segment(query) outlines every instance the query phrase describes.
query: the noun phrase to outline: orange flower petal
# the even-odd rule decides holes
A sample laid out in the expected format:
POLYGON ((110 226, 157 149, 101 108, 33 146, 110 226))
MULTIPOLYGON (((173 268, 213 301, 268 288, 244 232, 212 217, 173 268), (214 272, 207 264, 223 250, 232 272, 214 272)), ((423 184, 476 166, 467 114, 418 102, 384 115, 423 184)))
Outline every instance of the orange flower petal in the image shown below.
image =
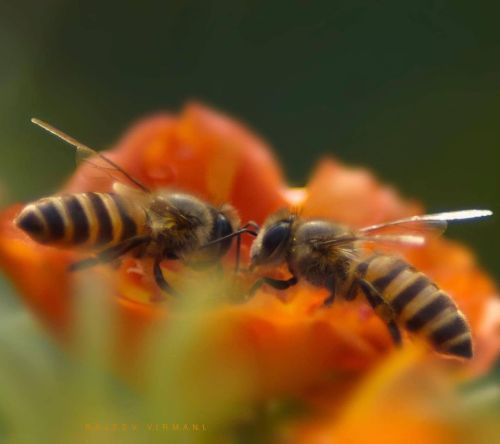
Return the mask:
POLYGON ((328 158, 321 161, 306 188, 307 192, 305 200, 302 205, 302 212, 305 217, 331 219, 355 227, 360 227, 421 213, 422 208, 416 203, 403 201, 393 188, 380 184, 372 174, 365 169, 348 167, 333 159, 328 158))
POLYGON ((370 444, 379 437, 383 437, 384 444, 398 444, 402 442, 413 444, 427 443, 436 444, 457 442, 453 427, 440 415, 436 414, 438 397, 441 401, 439 413, 445 414, 444 407, 450 402, 451 394, 442 373, 435 367, 422 364, 421 350, 408 347, 385 360, 354 389, 348 395, 340 412, 337 407, 337 400, 335 396, 328 396, 328 401, 322 405, 316 405, 316 415, 312 418, 292 424, 294 442, 308 444, 318 444, 328 442, 370 444))

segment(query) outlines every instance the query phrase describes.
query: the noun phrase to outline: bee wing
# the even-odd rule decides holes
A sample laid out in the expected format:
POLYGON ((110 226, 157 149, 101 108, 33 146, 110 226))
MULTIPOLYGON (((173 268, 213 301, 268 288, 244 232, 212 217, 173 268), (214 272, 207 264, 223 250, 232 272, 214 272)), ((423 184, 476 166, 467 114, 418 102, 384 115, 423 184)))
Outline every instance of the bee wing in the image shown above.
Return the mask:
POLYGON ((140 205, 145 208, 148 208, 154 196, 152 193, 147 193, 135 187, 131 187, 120 182, 114 182, 112 188, 115 193, 120 195, 123 198, 130 202, 134 202, 135 204, 140 205))
POLYGON ((410 246, 420 246, 425 244, 426 240, 425 236, 400 234, 394 235, 387 235, 360 236, 355 239, 359 241, 374 243, 383 243, 396 244, 410 246))
POLYGON ((317 245, 341 246, 345 244, 356 242, 377 243, 394 244, 408 246, 420 246, 425 244, 426 240, 425 236, 401 234, 381 234, 369 235, 355 234, 353 235, 341 236, 337 238, 325 240, 319 240, 315 241, 317 245))
POLYGON ((492 215, 491 210, 485 210, 471 209, 469 210, 464 210, 414 216, 397 220, 391 221, 385 223, 373 225, 360 229, 359 232, 362 236, 370 236, 378 234, 392 234, 396 235, 413 234, 423 236, 435 235, 436 236, 442 234, 446 229, 449 222, 487 217, 492 215))
POLYGON ((385 223, 373 225, 363 228, 351 235, 342 236, 332 239, 317 241, 320 245, 325 245, 340 246, 344 244, 355 242, 377 243, 394 244, 408 246, 419 246, 424 245, 428 237, 439 235, 445 231, 449 222, 454 221, 473 219, 485 217, 492 215, 491 210, 481 210, 473 209, 414 216, 385 223))
POLYGON ((34 118, 30 120, 38 126, 66 142, 74 147, 76 151, 77 164, 84 163, 90 166, 90 171, 96 174, 92 179, 95 180, 105 177, 117 182, 121 182, 125 179, 128 183, 132 184, 144 192, 150 192, 150 190, 140 181, 132 176, 113 161, 104 155, 83 144, 77 140, 49 124, 39 119, 34 118))

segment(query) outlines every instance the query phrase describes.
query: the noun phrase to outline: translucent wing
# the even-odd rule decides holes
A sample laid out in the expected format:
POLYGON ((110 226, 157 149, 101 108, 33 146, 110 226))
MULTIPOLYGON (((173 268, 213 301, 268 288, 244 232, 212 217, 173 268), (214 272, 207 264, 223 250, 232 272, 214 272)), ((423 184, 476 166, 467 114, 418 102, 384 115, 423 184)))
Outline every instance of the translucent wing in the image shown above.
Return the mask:
POLYGON ((317 241, 320 245, 340 246, 354 242, 392 244, 404 246, 419 246, 424 245, 428 236, 432 234, 438 235, 445 231, 448 222, 486 217, 492 215, 491 210, 474 210, 465 210, 422 215, 391 221, 386 223, 369 226, 361 229, 351 235, 342 236, 332 239, 317 241))
POLYGON ((84 163, 90 166, 90 169, 95 175, 96 180, 104 174, 107 178, 119 182, 125 180, 131 184, 145 192, 150 191, 142 182, 132 176, 110 159, 102 154, 92 149, 47 123, 38 119, 34 118, 31 121, 45 130, 73 146, 76 150, 77 163, 84 163))
POLYGON ((391 221, 385 223, 373 225, 360 229, 359 233, 364 236, 368 235, 394 233, 400 234, 407 233, 412 233, 423 236, 431 234, 438 235, 445 231, 449 222, 464 220, 474 219, 491 216, 492 212, 489 210, 470 209, 472 210, 464 210, 414 216, 397 220, 391 221))
POLYGON ((145 192, 140 189, 136 187, 130 187, 120 182, 114 182, 112 188, 113 192, 118 194, 129 202, 133 202, 138 205, 142 206, 144 208, 148 208, 150 205, 154 197, 153 194, 145 192))
POLYGON ((377 243, 396 244, 410 246, 420 246, 425 244, 425 236, 399 234, 395 235, 388 234, 388 235, 379 234, 364 236, 365 235, 354 235, 342 236, 337 238, 318 241, 314 241, 319 245, 341 246, 349 243, 358 242, 377 243))

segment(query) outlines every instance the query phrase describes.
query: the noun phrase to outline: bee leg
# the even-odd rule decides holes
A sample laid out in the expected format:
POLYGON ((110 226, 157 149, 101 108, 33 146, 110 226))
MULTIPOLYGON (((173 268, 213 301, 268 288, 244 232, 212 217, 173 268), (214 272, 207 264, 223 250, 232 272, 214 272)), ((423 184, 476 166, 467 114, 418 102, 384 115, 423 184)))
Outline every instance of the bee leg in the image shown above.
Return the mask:
POLYGON ((334 302, 336 295, 336 280, 332 277, 327 278, 326 287, 330 292, 330 295, 326 298, 324 300, 322 305, 326 308, 331 306, 334 302))
MULTIPOLYGON (((153 270, 154 276, 155 281, 159 288, 165 292, 169 293, 169 294, 174 296, 178 296, 178 294, 170 285, 166 280, 161 269, 160 262, 161 264, 161 258, 157 257, 154 262, 153 270)), ((163 298, 159 298, 159 300, 163 300, 163 298)))
POLYGON ((400 347, 402 340, 400 330, 395 321, 392 312, 392 310, 370 283, 361 279, 357 281, 357 282, 373 309, 387 325, 390 334, 395 345, 400 347))
POLYGON ((395 345, 399 347, 402 343, 401 333, 399 328, 393 319, 387 323, 389 331, 390 334, 395 345))
POLYGON ((344 299, 347 301, 351 301, 355 299, 358 289, 358 283, 355 281, 353 281, 353 282, 349 288, 344 296, 344 299))
POLYGON ((138 259, 145 257, 147 252, 148 244, 149 243, 145 243, 141 245, 133 252, 133 256, 138 259))
POLYGON ((236 237, 236 247, 235 260, 234 273, 236 274, 239 272, 240 268, 241 244, 241 235, 245 232, 254 236, 256 236, 258 231, 260 227, 255 221, 250 221, 239 229, 240 233, 236 237))
POLYGON ((241 244, 241 235, 238 235, 236 239, 236 250, 235 259, 234 274, 238 274, 240 267, 241 244))
POLYGON ((298 283, 298 279, 294 274, 290 279, 286 280, 280 280, 272 278, 266 277, 261 278, 257 280, 251 288, 249 292, 249 297, 252 297, 255 293, 261 286, 265 284, 269 285, 274 288, 280 290, 284 290, 298 283))
POLYGON ((137 237, 121 243, 117 245, 104 250, 94 256, 70 264, 69 269, 71 271, 76 271, 92 267, 101 263, 106 263, 115 261, 121 256, 133 249, 149 241, 149 238, 143 237, 137 237))

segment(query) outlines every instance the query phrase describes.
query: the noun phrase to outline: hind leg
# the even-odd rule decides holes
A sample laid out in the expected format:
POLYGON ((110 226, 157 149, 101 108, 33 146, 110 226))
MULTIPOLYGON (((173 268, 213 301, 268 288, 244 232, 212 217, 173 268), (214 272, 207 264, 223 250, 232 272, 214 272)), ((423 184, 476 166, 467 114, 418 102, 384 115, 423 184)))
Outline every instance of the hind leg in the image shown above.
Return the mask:
POLYGON ((383 299, 373 286, 367 281, 360 279, 357 283, 366 297, 368 301, 374 310, 387 325, 390 334, 395 345, 400 346, 402 342, 401 333, 399 328, 395 321, 393 310, 383 299))
POLYGON ((290 279, 284 280, 280 280, 272 278, 266 277, 261 278, 257 280, 251 288, 249 292, 249 297, 253 296, 260 287, 265 284, 269 285, 274 288, 280 290, 284 290, 296 284, 297 284, 298 280, 296 276, 292 276, 290 279))
POLYGON ((104 250, 94 256, 72 263, 69 267, 69 271, 78 271, 95 266, 99 264, 113 262, 125 254, 134 249, 145 245, 149 242, 150 238, 145 236, 141 236, 127 240, 119 244, 104 250))
MULTIPOLYGON (((157 256, 154 261, 153 270, 154 278, 156 283, 160 289, 169 294, 176 297, 179 295, 171 285, 167 281, 164 276, 161 268, 161 264, 162 258, 157 256)), ((156 302, 160 302, 164 300, 163 296, 158 296, 155 300, 156 302)))

